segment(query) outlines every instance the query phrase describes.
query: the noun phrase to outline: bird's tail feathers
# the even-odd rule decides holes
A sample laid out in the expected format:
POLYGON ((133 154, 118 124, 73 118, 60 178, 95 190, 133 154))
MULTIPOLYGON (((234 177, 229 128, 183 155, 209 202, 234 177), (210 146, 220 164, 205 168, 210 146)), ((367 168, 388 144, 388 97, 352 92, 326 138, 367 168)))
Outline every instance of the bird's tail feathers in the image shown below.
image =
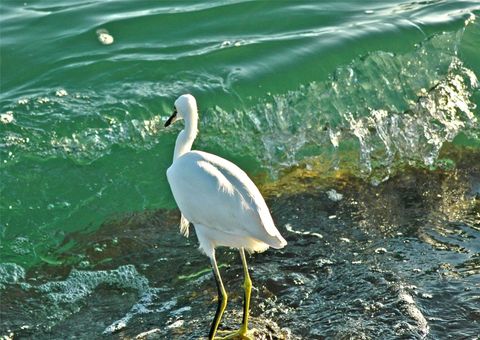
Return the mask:
POLYGON ((190 223, 181 213, 180 223, 179 228, 180 226, 180 231, 183 236, 188 237, 189 235, 189 227, 190 223))
POLYGON ((279 233, 275 236, 270 238, 268 243, 272 248, 279 249, 283 248, 286 244, 287 246, 287 242, 279 233))

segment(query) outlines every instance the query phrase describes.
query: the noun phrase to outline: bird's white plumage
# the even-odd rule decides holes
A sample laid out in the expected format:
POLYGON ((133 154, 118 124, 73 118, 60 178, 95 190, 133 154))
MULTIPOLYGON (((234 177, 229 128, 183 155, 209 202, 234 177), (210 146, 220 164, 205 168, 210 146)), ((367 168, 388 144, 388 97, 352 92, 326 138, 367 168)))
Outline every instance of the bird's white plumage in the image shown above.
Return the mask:
POLYGON ((167 171, 167 176, 172 192, 182 214, 187 220, 193 223, 200 243, 200 248, 212 258, 215 246, 226 246, 238 248, 244 248, 251 251, 265 251, 269 246, 280 248, 287 244, 275 226, 267 206, 259 190, 244 171, 230 161, 209 153, 198 151, 189 151, 196 136, 196 124, 197 116, 195 99, 189 95, 183 95, 176 102, 177 109, 185 121, 186 128, 179 134, 175 149, 174 161, 167 171))
MULTIPOLYGON (((231 242, 227 242, 220 237, 220 233, 227 234, 234 239, 244 238, 256 246, 253 251, 266 250, 265 246, 261 243, 277 248, 282 247, 285 243, 275 226, 265 202, 257 188, 247 175, 236 165, 215 155, 199 151, 190 151, 178 158, 167 171, 167 177, 175 199, 183 215, 196 226, 201 224, 202 228, 210 228, 216 232, 219 240, 212 240, 213 246, 234 246, 231 242)), ((249 244, 242 244, 238 243, 237 247, 242 246, 250 250, 249 244)), ((215 233, 208 238, 215 238, 215 233)))

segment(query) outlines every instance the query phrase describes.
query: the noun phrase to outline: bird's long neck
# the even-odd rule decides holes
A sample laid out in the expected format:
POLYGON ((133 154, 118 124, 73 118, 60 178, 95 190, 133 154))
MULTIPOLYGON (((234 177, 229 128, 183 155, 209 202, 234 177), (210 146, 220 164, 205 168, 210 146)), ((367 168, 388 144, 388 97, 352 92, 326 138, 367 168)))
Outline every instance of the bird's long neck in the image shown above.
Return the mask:
POLYGON ((174 161, 184 154, 190 151, 197 134, 198 118, 194 116, 193 119, 185 120, 185 127, 179 134, 176 141, 173 160, 174 161))

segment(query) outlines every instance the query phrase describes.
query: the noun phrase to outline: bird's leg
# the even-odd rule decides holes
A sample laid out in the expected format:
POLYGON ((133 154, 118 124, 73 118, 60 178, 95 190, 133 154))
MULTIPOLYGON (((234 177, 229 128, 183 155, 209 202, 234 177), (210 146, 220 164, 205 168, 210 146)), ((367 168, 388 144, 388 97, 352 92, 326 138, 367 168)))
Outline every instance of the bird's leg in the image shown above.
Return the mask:
POLYGON ((240 328, 240 332, 243 336, 247 333, 248 329, 248 322, 250 302, 251 290, 252 286, 252 282, 249 275, 244 249, 241 247, 240 251, 244 272, 244 311, 241 329, 240 328))
POLYGON ((211 327, 209 334, 209 340, 214 339, 221 320, 223 314, 226 307, 228 298, 225 290, 215 258, 215 254, 214 253, 211 259, 211 264, 213 269, 214 275, 216 281, 218 292, 218 305, 216 313, 213 321, 211 327))
POLYGON ((244 272, 244 305, 242 325, 238 331, 219 331, 220 335, 221 334, 226 336, 218 338, 216 339, 242 339, 246 340, 253 339, 253 335, 248 333, 248 322, 252 282, 249 275, 248 271, 248 267, 246 261, 245 253, 243 248, 240 248, 240 254, 242 261, 244 272))

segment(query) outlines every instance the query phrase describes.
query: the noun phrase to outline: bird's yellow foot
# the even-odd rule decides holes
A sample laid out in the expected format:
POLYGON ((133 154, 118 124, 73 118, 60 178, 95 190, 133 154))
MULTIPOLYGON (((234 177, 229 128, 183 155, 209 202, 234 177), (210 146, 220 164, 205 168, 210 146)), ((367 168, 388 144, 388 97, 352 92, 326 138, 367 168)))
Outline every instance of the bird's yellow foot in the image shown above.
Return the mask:
POLYGON ((236 331, 226 331, 218 330, 217 333, 220 336, 216 336, 215 339, 220 340, 254 340, 254 330, 250 330, 242 329, 242 328, 236 331))

